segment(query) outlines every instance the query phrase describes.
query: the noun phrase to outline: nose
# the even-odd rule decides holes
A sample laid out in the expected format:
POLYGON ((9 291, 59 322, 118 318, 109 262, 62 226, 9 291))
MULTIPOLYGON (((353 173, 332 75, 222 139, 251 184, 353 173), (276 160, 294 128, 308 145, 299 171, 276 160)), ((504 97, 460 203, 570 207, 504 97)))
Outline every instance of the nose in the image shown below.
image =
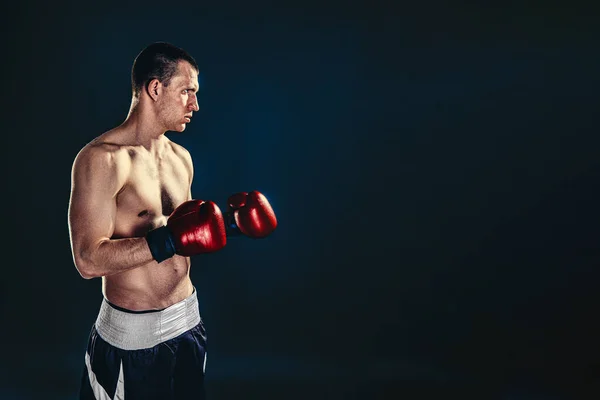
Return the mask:
POLYGON ((198 100, 197 102, 197 98, 194 94, 191 99, 189 104, 188 105, 188 109, 189 107, 190 111, 198 111, 199 109, 198 100))

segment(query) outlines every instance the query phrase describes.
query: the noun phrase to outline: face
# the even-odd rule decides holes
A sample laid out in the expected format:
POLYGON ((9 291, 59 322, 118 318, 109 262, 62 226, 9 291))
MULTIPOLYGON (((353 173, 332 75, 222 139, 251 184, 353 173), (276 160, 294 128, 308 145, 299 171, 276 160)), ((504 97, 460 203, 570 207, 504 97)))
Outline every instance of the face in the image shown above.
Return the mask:
POLYGON ((186 61, 180 61, 176 75, 171 80, 167 87, 162 86, 162 96, 159 96, 157 106, 159 119, 164 125, 166 130, 171 131, 183 132, 186 128, 186 124, 190 122, 194 112, 199 110, 197 99, 198 86, 198 72, 186 61))

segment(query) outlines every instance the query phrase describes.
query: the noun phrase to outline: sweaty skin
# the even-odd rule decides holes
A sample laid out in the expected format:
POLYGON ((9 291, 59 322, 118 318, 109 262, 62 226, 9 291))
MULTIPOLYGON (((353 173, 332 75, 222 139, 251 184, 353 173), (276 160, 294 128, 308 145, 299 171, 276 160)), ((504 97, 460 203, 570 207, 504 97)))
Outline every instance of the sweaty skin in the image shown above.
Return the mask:
POLYGON ((163 135, 167 131, 183 132, 194 111, 198 110, 196 95, 198 88, 197 71, 187 62, 181 61, 176 75, 166 87, 156 79, 148 84, 145 92, 133 100, 129 115, 123 124, 97 137, 79 152, 73 164, 69 219, 70 236, 75 266, 84 278, 102 277, 102 293, 112 304, 132 310, 152 310, 165 308, 184 299, 193 293, 193 287, 189 276, 190 258, 177 255, 159 264, 153 259, 144 236, 152 229, 165 225, 168 217, 181 203, 190 199, 193 174, 192 160, 188 151, 163 135))

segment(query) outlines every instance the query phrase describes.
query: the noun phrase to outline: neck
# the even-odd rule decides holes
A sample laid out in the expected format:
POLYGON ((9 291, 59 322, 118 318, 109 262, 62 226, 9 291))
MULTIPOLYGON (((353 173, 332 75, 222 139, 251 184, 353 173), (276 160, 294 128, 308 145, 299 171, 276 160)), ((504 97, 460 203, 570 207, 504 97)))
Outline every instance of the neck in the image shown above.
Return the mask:
POLYGON ((163 136, 166 131, 158 119, 155 113, 146 106, 146 107, 134 98, 133 98, 129 113, 127 117, 121 126, 125 131, 129 132, 131 139, 136 145, 140 145, 153 152, 160 152, 161 147, 164 147, 163 136))

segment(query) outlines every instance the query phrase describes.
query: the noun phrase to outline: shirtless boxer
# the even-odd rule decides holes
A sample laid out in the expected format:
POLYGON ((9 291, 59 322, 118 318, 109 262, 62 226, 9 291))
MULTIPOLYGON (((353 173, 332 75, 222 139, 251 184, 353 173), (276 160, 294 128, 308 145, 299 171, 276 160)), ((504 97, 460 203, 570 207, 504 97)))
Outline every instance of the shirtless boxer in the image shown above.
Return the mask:
POLYGON ((264 237, 275 229, 277 221, 268 201, 259 192, 241 193, 230 196, 225 216, 213 201, 192 200, 193 163, 188 151, 165 136, 166 131, 183 132, 198 108, 198 65, 186 51, 166 43, 153 43, 137 55, 132 68, 132 101, 128 116, 122 124, 94 139, 79 152, 73 164, 69 217, 70 238, 75 266, 84 279, 101 277, 104 299, 89 338, 80 392, 80 399, 203 399, 206 356, 206 333, 198 311, 197 295, 190 279, 190 256, 221 250, 226 244, 227 235, 241 233, 251 237, 264 237))

